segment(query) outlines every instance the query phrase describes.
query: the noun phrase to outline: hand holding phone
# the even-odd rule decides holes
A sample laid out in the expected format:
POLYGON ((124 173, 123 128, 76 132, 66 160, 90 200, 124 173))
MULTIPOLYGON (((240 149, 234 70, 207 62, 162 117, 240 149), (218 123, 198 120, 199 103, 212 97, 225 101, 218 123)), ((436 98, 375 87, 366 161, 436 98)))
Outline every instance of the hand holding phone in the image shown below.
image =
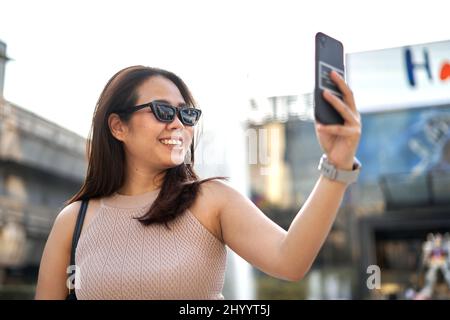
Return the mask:
POLYGON ((338 97, 342 98, 342 93, 331 79, 330 76, 330 72, 334 70, 344 78, 345 78, 343 47, 341 42, 323 33, 320 32, 316 34, 315 41, 315 78, 314 101, 314 106, 315 120, 323 124, 344 124, 344 120, 337 110, 328 102, 323 97, 323 90, 326 89, 338 97))

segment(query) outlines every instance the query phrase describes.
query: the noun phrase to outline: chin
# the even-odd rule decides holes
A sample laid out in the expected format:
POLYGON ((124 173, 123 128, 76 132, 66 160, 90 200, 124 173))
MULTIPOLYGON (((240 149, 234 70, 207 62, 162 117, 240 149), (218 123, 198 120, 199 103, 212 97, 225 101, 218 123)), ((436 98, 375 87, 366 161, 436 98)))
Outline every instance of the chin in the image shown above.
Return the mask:
POLYGON ((184 156, 183 158, 180 158, 176 157, 172 158, 163 162, 164 163, 163 165, 168 168, 172 168, 180 165, 183 164, 184 160, 184 156))
POLYGON ((185 160, 185 152, 179 152, 181 153, 175 152, 177 153, 173 152, 174 153, 171 153, 169 162, 176 166, 182 164, 185 160))

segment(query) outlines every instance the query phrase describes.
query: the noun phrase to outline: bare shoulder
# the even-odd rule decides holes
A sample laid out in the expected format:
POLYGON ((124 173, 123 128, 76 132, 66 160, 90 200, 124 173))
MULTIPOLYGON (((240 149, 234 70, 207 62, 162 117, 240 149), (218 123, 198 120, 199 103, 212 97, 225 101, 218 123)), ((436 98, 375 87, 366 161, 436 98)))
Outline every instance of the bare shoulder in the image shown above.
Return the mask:
POLYGON ((218 239, 223 243, 222 231, 220 221, 220 214, 223 203, 225 203, 229 193, 232 192, 232 188, 226 183, 217 179, 204 182, 200 185, 200 190, 199 195, 190 209, 191 213, 198 219, 203 226, 207 229, 218 239))
MULTIPOLYGON (((58 215, 55 221, 54 227, 64 233, 70 241, 70 246, 72 238, 74 229, 81 205, 81 201, 76 201, 64 207, 58 215)), ((81 234, 82 234, 86 228, 91 222, 101 205, 99 199, 90 199, 88 205, 84 221, 83 222, 81 234)))
POLYGON ((202 184, 203 188, 201 189, 203 194, 207 195, 208 199, 212 201, 217 205, 221 205, 232 199, 234 197, 240 197, 244 196, 227 182, 219 179, 215 179, 206 182, 202 184))
POLYGON ((214 210, 216 216, 220 221, 222 213, 227 210, 226 209, 234 204, 239 204, 243 202, 251 202, 248 198, 229 183, 226 181, 215 179, 206 182, 202 184, 201 192, 204 199, 204 203, 214 210))
POLYGON ((221 180, 216 179, 206 182, 204 190, 208 200, 217 212, 219 219, 221 215, 226 209, 234 204, 239 204, 245 202, 250 202, 246 195, 245 195, 234 187, 229 182, 221 180))
POLYGON ((76 221, 79 210, 81 205, 81 201, 78 201, 71 203, 63 208, 59 213, 56 218, 53 225, 52 232, 58 239, 64 243, 64 247, 70 248, 69 244, 71 243, 72 236, 76 221))
POLYGON ((66 206, 60 211, 55 220, 55 225, 57 224, 63 226, 69 225, 70 226, 73 222, 73 226, 74 226, 79 210, 81 206, 81 201, 78 201, 71 203, 66 206))

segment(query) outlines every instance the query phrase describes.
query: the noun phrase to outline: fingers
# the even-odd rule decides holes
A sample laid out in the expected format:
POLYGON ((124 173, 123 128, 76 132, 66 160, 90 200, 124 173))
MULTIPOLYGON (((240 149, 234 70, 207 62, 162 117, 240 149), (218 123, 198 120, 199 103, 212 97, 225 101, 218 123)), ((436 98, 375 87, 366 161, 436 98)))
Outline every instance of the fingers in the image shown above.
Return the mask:
POLYGON ((327 125, 317 124, 317 130, 320 132, 327 133, 333 135, 349 137, 359 137, 360 133, 360 127, 350 127, 339 125, 327 125))
POLYGON ((343 99, 348 105, 352 111, 356 111, 356 107, 355 105, 353 93, 345 81, 336 71, 331 71, 330 76, 332 80, 338 87, 343 94, 343 99))
POLYGON ((359 123, 359 118, 356 112, 356 114, 339 98, 327 90, 324 90, 323 95, 326 101, 327 100, 335 108, 344 119, 347 123, 354 124, 359 123))

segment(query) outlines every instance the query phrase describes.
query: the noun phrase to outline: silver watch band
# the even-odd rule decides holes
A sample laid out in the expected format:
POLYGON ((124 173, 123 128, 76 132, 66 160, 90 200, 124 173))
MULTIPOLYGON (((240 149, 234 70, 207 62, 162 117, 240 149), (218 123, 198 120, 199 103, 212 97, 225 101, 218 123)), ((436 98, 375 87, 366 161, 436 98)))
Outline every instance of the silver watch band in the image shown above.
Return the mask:
POLYGON ((353 170, 350 171, 346 170, 338 169, 328 161, 325 153, 321 158, 318 168, 324 176, 331 180, 334 180, 348 184, 356 182, 358 178, 362 165, 356 157, 354 159, 353 170))

